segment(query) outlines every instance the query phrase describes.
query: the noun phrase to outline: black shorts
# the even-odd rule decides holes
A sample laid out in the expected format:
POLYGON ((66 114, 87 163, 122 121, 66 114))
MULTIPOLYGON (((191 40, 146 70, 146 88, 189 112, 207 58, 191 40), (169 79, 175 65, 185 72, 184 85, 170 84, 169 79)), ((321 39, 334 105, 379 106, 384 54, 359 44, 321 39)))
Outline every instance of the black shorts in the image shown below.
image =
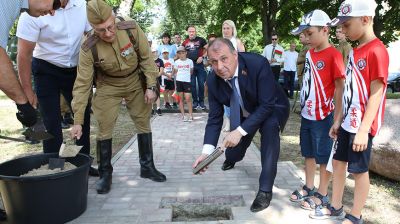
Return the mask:
POLYGON ((176 88, 177 92, 191 93, 191 83, 189 82, 176 81, 176 88))
POLYGON ((337 148, 335 154, 333 155, 333 159, 341 161, 348 162, 348 173, 361 173, 368 172, 370 159, 371 151, 373 136, 369 135, 367 149, 361 152, 357 152, 353 151, 352 147, 355 134, 348 132, 341 127, 340 127, 337 140, 338 142, 337 148))
POLYGON ((165 78, 164 82, 165 86, 165 90, 174 90, 175 88, 174 81, 172 80, 166 80, 165 78))

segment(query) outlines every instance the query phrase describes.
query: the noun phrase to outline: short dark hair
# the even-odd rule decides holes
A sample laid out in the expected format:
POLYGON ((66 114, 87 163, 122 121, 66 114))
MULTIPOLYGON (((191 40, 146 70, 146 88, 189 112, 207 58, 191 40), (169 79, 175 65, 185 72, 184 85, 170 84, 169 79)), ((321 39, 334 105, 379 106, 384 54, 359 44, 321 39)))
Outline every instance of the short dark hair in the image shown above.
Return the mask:
POLYGON ((170 40, 171 38, 171 37, 169 33, 166 32, 162 34, 161 38, 168 37, 170 40))
POLYGON ((228 39, 219 37, 209 43, 208 50, 213 49, 213 45, 219 45, 217 44, 221 43, 225 45, 228 46, 229 49, 231 53, 234 53, 236 50, 233 45, 231 41, 228 39))
POLYGON ((211 35, 210 33, 207 37, 207 39, 213 38, 217 38, 217 35, 213 33, 211 35))
POLYGON ((193 25, 189 25, 186 27, 186 31, 189 31, 187 30, 191 27, 195 29, 197 28, 193 25))

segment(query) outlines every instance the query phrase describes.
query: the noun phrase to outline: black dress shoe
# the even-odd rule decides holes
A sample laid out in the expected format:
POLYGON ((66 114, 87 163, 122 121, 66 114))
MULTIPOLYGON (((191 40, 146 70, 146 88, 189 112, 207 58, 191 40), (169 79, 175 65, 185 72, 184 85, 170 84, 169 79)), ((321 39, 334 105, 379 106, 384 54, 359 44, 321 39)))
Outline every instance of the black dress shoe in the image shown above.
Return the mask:
POLYGON ((5 211, 2 209, 0 209, 0 221, 5 221, 7 218, 5 211))
POLYGON ((233 168, 234 168, 235 164, 235 162, 230 162, 226 160, 225 160, 221 168, 223 171, 229 170, 233 168))
POLYGON ((251 211, 254 212, 258 212, 263 210, 269 207, 271 199, 272 199, 272 192, 268 192, 258 191, 257 195, 250 208, 251 211))
POLYGON ((89 172, 89 176, 98 177, 99 175, 99 174, 98 170, 92 167, 90 167, 89 172))

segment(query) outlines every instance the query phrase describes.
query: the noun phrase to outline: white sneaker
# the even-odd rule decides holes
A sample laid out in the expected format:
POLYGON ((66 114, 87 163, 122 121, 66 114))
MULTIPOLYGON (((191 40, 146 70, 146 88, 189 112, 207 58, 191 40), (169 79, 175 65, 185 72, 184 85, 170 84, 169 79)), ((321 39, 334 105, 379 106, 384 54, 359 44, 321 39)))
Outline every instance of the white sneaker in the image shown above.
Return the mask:
POLYGON ((189 117, 187 120, 188 122, 192 122, 193 121, 193 117, 189 117))
POLYGON ((186 117, 182 117, 182 121, 184 122, 188 122, 188 118, 186 117))

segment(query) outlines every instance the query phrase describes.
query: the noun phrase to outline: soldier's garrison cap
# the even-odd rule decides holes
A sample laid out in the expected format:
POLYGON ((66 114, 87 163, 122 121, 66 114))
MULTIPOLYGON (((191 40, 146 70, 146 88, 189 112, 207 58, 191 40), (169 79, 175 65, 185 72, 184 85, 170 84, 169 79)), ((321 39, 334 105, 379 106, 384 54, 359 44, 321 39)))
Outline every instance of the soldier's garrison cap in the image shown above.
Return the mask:
POLYGON ((92 24, 100 24, 106 21, 112 14, 112 7, 107 4, 104 0, 90 0, 87 5, 87 15, 88 21, 92 24))

